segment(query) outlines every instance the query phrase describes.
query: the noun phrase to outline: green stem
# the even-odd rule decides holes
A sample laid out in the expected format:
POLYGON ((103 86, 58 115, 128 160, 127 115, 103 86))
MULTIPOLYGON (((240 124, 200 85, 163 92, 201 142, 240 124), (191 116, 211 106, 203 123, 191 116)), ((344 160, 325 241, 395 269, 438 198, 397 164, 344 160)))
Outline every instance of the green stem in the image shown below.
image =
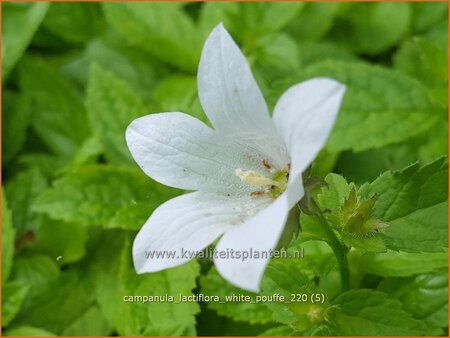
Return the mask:
POLYGON ((337 259, 340 270, 341 280, 341 284, 343 291, 350 289, 350 283, 349 266, 347 257, 348 249, 345 245, 340 242, 335 233, 331 228, 328 223, 322 215, 318 214, 317 216, 320 222, 321 227, 327 237, 327 242, 332 249, 337 259))

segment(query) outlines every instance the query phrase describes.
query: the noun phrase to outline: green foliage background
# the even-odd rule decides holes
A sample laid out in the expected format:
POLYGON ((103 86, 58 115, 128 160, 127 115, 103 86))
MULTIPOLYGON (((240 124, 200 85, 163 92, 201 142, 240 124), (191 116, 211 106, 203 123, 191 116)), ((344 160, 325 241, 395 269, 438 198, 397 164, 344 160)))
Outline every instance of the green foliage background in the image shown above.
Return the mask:
POLYGON ((448 321, 447 219, 448 41, 447 3, 426 3, 2 3, 2 94, 2 327, 5 335, 429 335, 447 335, 448 321), (348 88, 340 115, 327 145, 313 165, 310 174, 324 177, 329 187, 314 190, 318 208, 329 210, 324 219, 303 212, 299 218, 303 233, 291 240, 288 250, 305 249, 305 260, 272 260, 263 279, 262 295, 323 292, 326 296, 325 304, 297 303, 124 303, 123 295, 195 294, 224 295, 243 292, 223 281, 209 261, 199 260, 159 273, 136 275, 130 257, 132 239, 152 211, 160 204, 183 191, 163 187, 144 175, 132 160, 123 137, 126 126, 135 118, 152 112, 183 111, 206 121, 197 97, 196 70, 202 46, 211 29, 222 21, 242 48, 271 107, 283 91, 296 82, 316 76, 329 76, 346 84, 348 88), (333 242, 319 222, 325 220, 342 248, 348 248, 349 286, 341 283, 337 257, 332 252, 333 242), (373 226, 374 219, 390 225, 379 234, 360 226, 373 226), (348 208, 360 211, 365 223, 345 218, 348 208), (377 196, 373 215, 362 211, 374 192, 377 196))

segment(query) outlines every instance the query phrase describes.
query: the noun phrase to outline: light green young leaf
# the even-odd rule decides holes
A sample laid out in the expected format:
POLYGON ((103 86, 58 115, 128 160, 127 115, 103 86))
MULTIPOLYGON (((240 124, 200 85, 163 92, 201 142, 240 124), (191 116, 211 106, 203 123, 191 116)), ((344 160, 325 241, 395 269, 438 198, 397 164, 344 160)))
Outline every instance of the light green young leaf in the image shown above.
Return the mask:
POLYGON ((326 217, 333 225, 338 227, 341 226, 340 221, 340 216, 339 214, 341 206, 349 194, 352 187, 345 179, 345 178, 337 174, 331 173, 325 177, 325 181, 329 186, 321 188, 320 193, 318 193, 316 198, 321 210, 326 212, 326 217))
POLYGON ((354 252, 350 257, 354 265, 360 270, 364 272, 385 277, 400 277, 409 276, 417 274, 428 273, 444 268, 448 266, 447 253, 440 252, 436 253, 432 252, 412 253, 390 251, 380 254, 367 254, 361 255, 354 252))
POLYGON ((59 3, 51 3, 41 27, 46 31, 58 37, 71 44, 81 45, 91 39, 99 31, 102 26, 102 18, 100 15, 100 11, 99 4, 94 3, 57 2, 59 3))
POLYGON ((445 328, 448 324, 448 274, 446 268, 434 273, 406 278, 389 278, 385 279, 379 284, 378 289, 398 299, 403 303, 404 309, 411 313, 415 319, 424 320, 431 328, 445 328))
POLYGON ((241 289, 234 287, 220 276, 215 268, 212 268, 207 275, 200 277, 201 292, 206 295, 215 296, 219 296, 225 303, 213 302, 209 302, 208 305, 209 308, 216 311, 220 315, 225 316, 237 321, 245 321, 253 324, 258 323, 267 323, 272 321, 272 312, 262 303, 255 303, 255 294, 248 292, 246 292, 241 289), (241 295, 250 296, 253 302, 233 302, 225 301, 225 297, 234 295, 238 296, 241 295))
POLYGON ((32 120, 32 128, 46 144, 57 154, 70 158, 89 135, 89 131, 85 109, 81 96, 71 84, 41 59, 27 57, 22 60, 19 66, 20 76, 20 84, 25 95, 29 96, 33 105, 32 120))
POLYGON ((29 3, 25 4, 9 3, 2 3, 2 81, 4 81, 26 49, 43 18, 50 3, 40 2, 42 3, 29 3))
POLYGON ((427 334, 427 328, 423 323, 411 317, 411 315, 402 309, 402 304, 397 300, 389 299, 387 295, 381 292, 364 289, 358 290, 351 290, 340 295, 332 302, 332 306, 327 310, 326 316, 332 330, 332 335, 343 336, 350 336, 357 335, 372 336, 379 335, 394 336, 398 335, 402 336, 423 335, 427 334))
POLYGON ((436 107, 430 99, 426 90, 421 84, 403 75, 384 68, 360 63, 326 61, 306 68, 297 76, 291 78, 288 82, 277 88, 278 94, 293 84, 310 78, 323 76, 335 79, 346 85, 347 89, 337 121, 327 143, 327 149, 332 152, 347 150, 362 151, 372 148, 376 148, 404 140, 428 130, 439 120, 442 113, 442 107, 436 107))
POLYGON ((48 332, 50 331, 43 330, 43 329, 30 326, 19 326, 7 330, 3 332, 5 336, 19 337, 20 336, 48 336, 55 336, 55 334, 48 332))
POLYGON ((115 231, 106 234, 96 252, 91 267, 94 275, 96 295, 101 309, 112 327, 121 335, 142 335, 146 336, 179 335, 195 335, 195 320, 194 315, 200 310, 197 302, 185 302, 177 303, 180 294, 187 295, 192 295, 192 290, 195 286, 195 280, 199 272, 198 264, 193 261, 178 267, 151 274, 137 275, 131 264, 131 248, 129 236, 123 232, 115 231), (126 301, 124 297, 135 296, 160 296, 166 294, 173 296, 175 302, 158 302, 126 301))
POLYGON ((131 45, 136 46, 169 64, 191 73, 195 73, 200 53, 202 41, 200 40, 193 23, 189 17, 184 13, 178 4, 160 3, 104 3, 103 6, 104 13, 109 24, 115 28, 131 45))
POLYGON ((15 234, 15 230, 13 227, 11 217, 11 213, 8 207, 7 200, 4 192, 2 188, 2 211, 1 215, 2 233, 2 283, 4 286, 8 278, 10 273, 13 260, 14 248, 15 234))
POLYGON ((399 42, 408 32, 411 19, 411 11, 409 3, 400 3, 381 2, 377 3, 356 3, 348 4, 345 11, 340 15, 335 27, 330 35, 330 39, 337 41, 350 50, 357 53, 372 55, 376 55, 385 51, 399 42))
POLYGON ((417 163, 399 171, 387 172, 371 183, 362 187, 360 193, 367 196, 373 193, 377 194, 377 201, 375 205, 375 217, 384 221, 390 225, 384 232, 387 248, 416 252, 420 251, 431 252, 441 251, 448 246, 448 194, 447 190, 448 178, 447 159, 443 157, 431 163, 422 167, 417 163))
POLYGON ((86 248, 85 248, 88 236, 86 227, 78 224, 64 222, 44 219, 37 230, 36 237, 32 249, 37 252, 45 254, 57 260, 58 263, 62 265, 75 262, 81 259, 86 254, 86 248))
MULTIPOLYGON (((356 193, 356 189, 353 183, 348 183, 342 176, 331 173, 325 177, 325 181, 328 185, 317 192, 315 198, 325 220, 339 233, 339 237, 346 246, 355 248, 356 250, 372 252, 384 252, 386 248, 383 240, 377 232, 383 225, 372 217, 373 208, 370 199, 366 198, 362 198, 356 193)), ((300 219, 302 226, 302 236, 303 240, 308 240, 312 239, 321 240, 326 240, 328 236, 324 233, 316 216, 302 215, 300 219)))
POLYGON ((30 123, 31 110, 30 101, 26 96, 17 94, 10 91, 3 92, 2 103, 2 141, 2 163, 4 164, 11 160, 21 149, 25 142, 26 138, 26 132, 30 123))
POLYGON ((17 314, 26 295, 28 289, 26 285, 27 284, 14 282, 10 282, 2 285, 2 291, 2 327, 7 327, 11 321, 17 314))
POLYGON ((163 187, 157 183, 153 182, 138 169, 126 168, 119 168, 111 166, 92 165, 72 170, 54 182, 53 186, 45 191, 35 203, 34 210, 48 215, 54 219, 86 225, 100 225, 106 227, 119 227, 127 229, 139 229, 154 209, 165 201, 174 196, 174 189, 163 187), (133 216, 126 215, 130 209, 133 216), (130 222, 119 224, 119 221, 126 221, 130 222))
POLYGON ((30 209, 35 200, 44 190, 47 186, 46 180, 38 169, 31 169, 17 174, 13 179, 9 181, 5 188, 5 191, 12 214, 12 219, 14 227, 20 236, 25 231, 35 229, 40 222, 39 215, 37 215, 30 209))
POLYGON ((136 118, 145 115, 147 112, 141 100, 126 83, 119 79, 112 73, 94 65, 91 70, 90 78, 87 93, 87 105, 88 115, 91 127, 97 138, 102 142, 107 159, 114 164, 122 165, 133 163, 132 158, 126 144, 125 137, 125 132, 128 125, 136 118))

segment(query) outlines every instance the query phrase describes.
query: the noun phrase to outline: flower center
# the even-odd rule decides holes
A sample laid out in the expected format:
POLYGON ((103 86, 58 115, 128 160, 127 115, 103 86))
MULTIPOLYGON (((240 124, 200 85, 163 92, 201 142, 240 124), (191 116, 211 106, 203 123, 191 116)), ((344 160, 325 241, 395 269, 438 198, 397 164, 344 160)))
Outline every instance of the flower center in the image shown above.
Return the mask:
POLYGON ((281 195, 285 191, 287 187, 287 183, 289 175, 289 169, 284 169, 273 171, 272 177, 268 177, 261 174, 255 171, 251 170, 243 170, 239 168, 235 170, 235 174, 244 182, 252 186, 266 187, 264 189, 259 191, 255 191, 250 194, 252 196, 257 196, 266 194, 270 194, 274 199, 281 195))

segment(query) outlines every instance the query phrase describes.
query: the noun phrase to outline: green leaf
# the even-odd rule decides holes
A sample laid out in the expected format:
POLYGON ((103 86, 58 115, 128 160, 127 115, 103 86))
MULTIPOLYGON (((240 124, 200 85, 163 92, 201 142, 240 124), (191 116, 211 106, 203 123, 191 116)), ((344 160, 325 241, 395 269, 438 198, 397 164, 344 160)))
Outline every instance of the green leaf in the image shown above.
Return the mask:
POLYGON ((18 282, 28 286, 29 288, 27 297, 24 303, 25 307, 29 306, 33 298, 43 292, 53 281, 57 280, 60 274, 60 271, 56 262, 56 259, 52 259, 47 256, 39 254, 32 255, 20 256, 15 259, 11 275, 11 281, 18 282))
POLYGON ((18 326, 20 327, 15 327, 11 329, 6 330, 6 332, 4 332, 5 336, 10 336, 14 337, 23 336, 54 336, 56 335, 40 328, 38 328, 30 326, 18 326))
POLYGON ((162 81, 159 84, 155 89, 154 96, 155 105, 157 105, 159 111, 177 111, 186 113, 194 116, 204 121, 207 121, 206 116, 201 106, 198 98, 197 81, 194 76, 176 75, 176 74, 166 78, 162 81))
POLYGON ((341 237, 346 246, 355 248, 357 250, 371 252, 381 253, 386 251, 386 246, 382 237, 378 236, 359 238, 361 237, 356 237, 346 234, 341 234, 341 237))
POLYGON ((33 111, 32 116, 32 125, 33 129, 39 136, 56 154, 71 157, 89 134, 85 109, 81 96, 71 84, 41 59, 28 57, 23 59, 19 66, 20 76, 20 83, 25 94, 31 98, 33 111))
POLYGON ((25 284, 19 283, 10 282, 10 283, 3 284, 2 289, 2 327, 7 327, 10 322, 16 315, 19 311, 28 289, 25 284))
POLYGON ((430 40, 422 38, 414 38, 404 43, 394 57, 394 64, 399 70, 424 82, 432 86, 439 86, 444 87, 448 81, 448 54, 446 49, 442 48, 430 40))
POLYGON ((79 336, 84 335, 88 336, 95 335, 102 335, 106 336, 111 334, 111 328, 110 326, 104 317, 98 305, 94 305, 89 308, 71 323, 63 330, 61 335, 66 336, 79 336))
POLYGON ((410 3, 413 13, 412 27, 415 32, 420 33, 424 32, 431 29, 447 19, 448 13, 448 4, 445 2, 419 2, 415 3, 410 3))
POLYGON ((285 326, 280 326, 272 328, 269 329, 258 335, 259 336, 271 336, 269 337, 278 336, 290 336, 294 333, 291 327, 284 325, 285 326))
POLYGON ((54 182, 53 187, 45 191, 35 203, 34 208, 37 212, 44 213, 55 219, 87 225, 101 225, 107 227, 119 227, 129 229, 139 229, 155 208, 168 199, 174 196, 174 190, 154 183, 138 169, 126 168, 119 168, 111 166, 92 165, 72 170, 54 182), (132 216, 128 216, 127 212, 131 209, 132 216), (119 220, 130 222, 118 224, 119 220))
POLYGON ((363 255, 355 254, 350 257, 361 271, 368 273, 385 277, 399 277, 410 276, 415 274, 428 273, 448 266, 447 253, 411 253, 388 251, 387 253, 377 254, 367 254, 363 255))
MULTIPOLYGON (((41 152, 34 152, 36 153, 23 154, 18 158, 18 162, 23 165, 29 170, 36 170, 40 171, 42 175, 46 178, 52 178, 58 176, 69 162, 68 158, 41 152)), ((76 159, 77 154, 75 154, 76 159)))
POLYGON ((324 36, 330 29, 343 3, 334 2, 336 3, 322 3, 318 2, 316 3, 312 2, 304 4, 304 8, 295 20, 291 21, 287 27, 288 32, 299 41, 317 40, 324 36))
POLYGON ((324 321, 323 312, 327 305, 329 299, 326 299, 324 304, 315 304, 310 301, 313 294, 321 293, 321 290, 316 287, 301 265, 294 259, 280 259, 271 261, 267 268, 261 285, 262 295, 270 297, 274 295, 280 295, 284 297, 283 301, 276 299, 268 299, 265 304, 273 313, 273 319, 283 324, 287 324, 296 330, 301 332, 321 324, 324 321), (303 294, 307 296, 307 301, 296 297, 303 294))
POLYGON ((349 194, 352 187, 343 177, 337 174, 331 173, 325 177, 325 181, 328 185, 327 187, 323 187, 317 195, 316 199, 322 211, 326 212, 326 217, 333 225, 337 227, 341 226, 341 222, 339 213, 342 205, 349 194))
POLYGON ((201 292, 206 295, 215 296, 219 296, 223 302, 209 302, 208 307, 216 311, 220 315, 225 316, 237 321, 245 321, 253 324, 258 323, 267 323, 272 321, 272 314, 263 303, 255 303, 255 295, 250 292, 246 292, 241 289, 234 287, 220 276, 215 268, 212 268, 207 275, 201 277, 200 281, 201 287, 201 292), (240 295, 249 296, 251 300, 250 302, 244 301, 226 301, 226 297, 230 297, 233 295, 239 296, 240 295))
POLYGON ((260 47, 268 47, 265 41, 266 38, 270 39, 270 35, 279 31, 297 17, 304 7, 304 3, 205 3, 201 10, 200 15, 199 24, 202 34, 204 40, 207 36, 216 25, 223 22, 226 29, 230 31, 237 41, 243 44, 244 48, 250 50, 260 47))
POLYGON ((74 166, 86 164, 96 162, 96 161, 103 151, 102 143, 95 137, 91 137, 85 141, 77 151, 70 165, 74 166))
POLYGON ((39 195, 43 192, 47 185, 47 182, 38 169, 31 169, 17 174, 13 179, 9 181, 5 188, 5 192, 7 197, 12 214, 12 219, 14 227, 20 236, 25 230, 34 230, 40 221, 39 216, 34 213, 31 209, 31 206, 39 195))
POLYGON ((431 163, 422 167, 417 163, 410 166, 400 171, 386 172, 373 182, 361 188, 361 194, 368 196, 374 192, 378 197, 375 206, 375 217, 384 221, 390 225, 384 232, 385 237, 388 248, 415 252, 419 251, 433 252, 440 251, 448 246, 448 194, 447 190, 448 178, 447 159, 443 157, 431 163))
POLYGON ((3 95, 2 118, 3 131, 2 156, 3 165, 8 162, 20 151, 24 144, 26 139, 26 132, 30 123, 31 109, 28 97, 14 93, 10 91, 6 91, 3 95))
POLYGON ((404 309, 411 313, 415 319, 424 320, 430 328, 445 328, 448 324, 448 274, 446 268, 435 273, 424 275, 420 275, 407 278, 389 278, 384 280, 379 284, 378 289, 400 300, 403 304, 404 309))
POLYGON ((426 326, 421 322, 412 318, 411 315, 402 309, 402 304, 397 300, 389 299, 387 295, 381 292, 364 289, 359 290, 351 290, 340 295, 332 302, 333 306, 328 309, 326 316, 331 326, 333 335, 344 336, 362 335, 367 336, 383 335, 390 336, 401 336, 422 335, 426 334, 426 326))
POLYGON ((278 93, 295 83, 315 77, 330 77, 339 81, 347 86, 342 106, 335 125, 327 143, 327 149, 332 152, 351 149, 355 151, 361 151, 382 146, 407 139, 423 132, 435 125, 442 113, 442 108, 436 107, 430 99, 426 90, 417 82, 400 74, 384 68, 360 63, 339 62, 327 61, 309 67, 283 85, 278 87, 278 93))
POLYGON ((88 236, 86 227, 76 224, 50 220, 44 220, 40 225, 37 231, 35 242, 33 244, 33 250, 37 252, 43 253, 55 259, 62 265, 75 262, 79 260, 87 253, 85 248, 88 236))
POLYGON ((1 216, 2 232, 2 284, 4 285, 8 279, 10 273, 13 260, 14 251, 15 231, 12 224, 11 217, 11 213, 8 207, 7 200, 4 192, 2 188, 2 212, 1 216))
POLYGON ((91 70, 90 78, 87 93, 87 109, 91 127, 95 135, 102 143, 108 160, 115 164, 121 165, 134 163, 127 147, 125 139, 125 132, 128 125, 136 118, 145 115, 147 112, 141 100, 126 83, 119 79, 112 73, 101 68, 95 65, 91 70))
POLYGON ((195 26, 188 16, 184 13, 178 4, 160 3, 103 3, 103 8, 106 19, 110 25, 114 27, 127 41, 131 45, 136 46, 167 63, 189 72, 194 73, 196 69, 200 53, 201 42, 196 33, 195 26))
POLYGON ((12 3, 2 3, 2 80, 4 81, 24 52, 45 15, 49 4, 43 2, 41 3, 18 4, 12 3))
POLYGON ((254 68, 256 71, 257 80, 263 80, 265 84, 271 85, 271 83, 292 74, 292 72, 300 69, 299 58, 299 49, 295 41, 291 37, 286 34, 278 33, 265 37, 261 46, 253 50, 249 57, 250 60, 255 59, 254 68))
MULTIPOLYGON (((355 248, 356 250, 374 252, 385 252, 386 248, 383 240, 378 233, 387 226, 373 217, 373 207, 375 200, 375 196, 361 198, 357 195, 355 185, 346 181, 342 176, 332 173, 325 176, 325 182, 329 185, 316 192, 316 200, 319 208, 322 212, 325 221, 329 223, 339 234, 339 237, 346 246, 355 248)), ((314 216, 302 215, 300 220, 302 225, 302 234, 301 238, 306 237, 304 240, 326 240, 328 236, 322 229, 318 219, 314 216)))
POLYGON ((303 42, 299 44, 299 56, 300 60, 301 68, 305 68, 312 65, 316 63, 320 63, 326 61, 349 61, 353 62, 357 60, 356 56, 352 54, 346 50, 332 43, 328 42, 303 42))
POLYGON ((96 3, 62 3, 51 3, 41 27, 46 31, 60 38, 69 43, 76 44, 83 44, 92 38, 100 29, 102 25, 99 5, 96 3))
POLYGON ((178 267, 151 274, 137 275, 131 264, 131 249, 129 237, 122 232, 115 231, 107 233, 103 239, 95 254, 96 259, 91 266, 94 274, 96 295, 101 309, 111 325, 121 335, 142 335, 147 336, 170 335, 195 335, 195 320, 194 316, 199 310, 198 304, 194 301, 178 302, 180 294, 187 296, 192 294, 192 290, 195 286, 195 280, 199 272, 198 264, 193 261, 178 267), (125 297, 136 296, 157 296, 169 295, 174 297, 174 301, 131 301, 125 297))
POLYGON ((231 25, 230 29, 233 33, 242 37, 245 46, 250 47, 255 44, 256 40, 260 38, 280 30, 296 17, 300 13, 304 6, 304 3, 275 3, 262 2, 258 3, 239 3, 239 12, 231 14, 230 23, 231 25))
POLYGON ((398 43, 408 32, 411 19, 411 11, 409 3, 395 3, 382 2, 378 3, 358 3, 348 4, 347 10, 340 15, 330 37, 334 41, 338 41, 351 51, 363 54, 374 55, 381 53, 398 43))
POLYGON ((18 315, 14 320, 13 325, 29 325, 41 328, 59 335, 64 335, 67 333, 73 333, 76 335, 108 335, 108 325, 102 315, 97 310, 97 317, 92 318, 92 313, 89 324, 87 321, 94 305, 94 294, 87 284, 86 276, 74 270, 63 271, 57 278, 45 284, 41 292, 32 297, 26 307, 23 307, 18 315))
POLYGON ((71 78, 84 87, 88 83, 91 65, 96 64, 114 73, 118 77, 127 82, 145 101, 149 101, 152 96, 152 91, 160 77, 165 75, 167 71, 163 64, 153 59, 146 53, 138 49, 125 45, 123 40, 119 36, 113 32, 108 32, 108 34, 91 40, 86 46, 82 54, 78 57, 61 66, 61 72, 71 78))

